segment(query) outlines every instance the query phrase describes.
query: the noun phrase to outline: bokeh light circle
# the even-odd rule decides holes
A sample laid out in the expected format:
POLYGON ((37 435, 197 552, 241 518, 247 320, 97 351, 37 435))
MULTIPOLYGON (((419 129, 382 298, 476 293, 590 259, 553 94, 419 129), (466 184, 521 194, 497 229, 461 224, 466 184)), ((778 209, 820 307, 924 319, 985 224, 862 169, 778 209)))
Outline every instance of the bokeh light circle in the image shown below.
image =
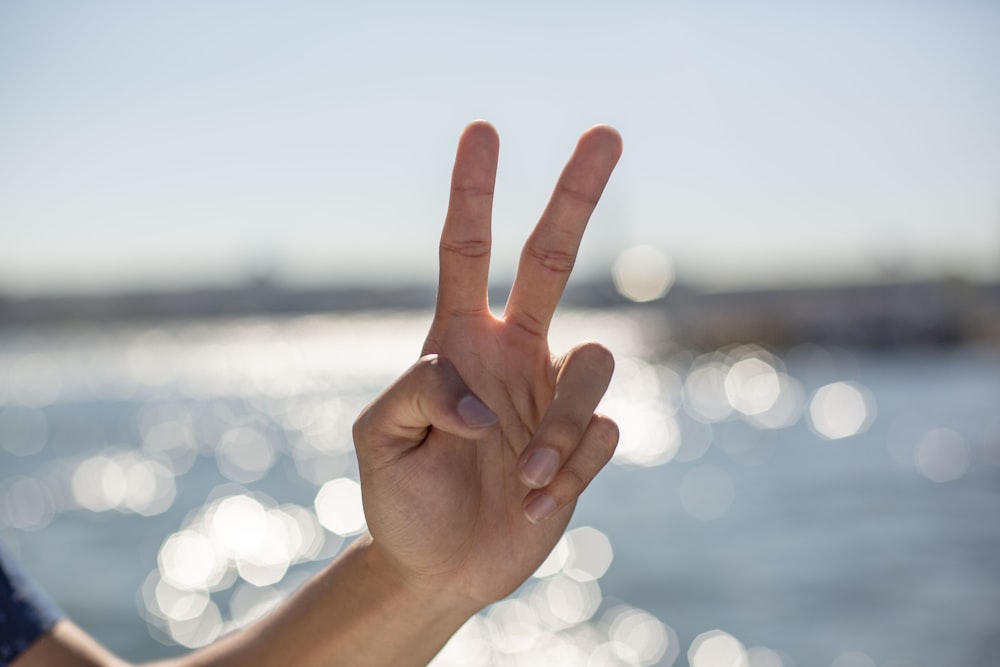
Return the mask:
POLYGON ((619 293, 634 302, 647 302, 661 298, 668 292, 674 281, 674 271, 673 266, 666 254, 653 246, 641 245, 624 250, 614 262, 612 273, 615 286, 619 293))

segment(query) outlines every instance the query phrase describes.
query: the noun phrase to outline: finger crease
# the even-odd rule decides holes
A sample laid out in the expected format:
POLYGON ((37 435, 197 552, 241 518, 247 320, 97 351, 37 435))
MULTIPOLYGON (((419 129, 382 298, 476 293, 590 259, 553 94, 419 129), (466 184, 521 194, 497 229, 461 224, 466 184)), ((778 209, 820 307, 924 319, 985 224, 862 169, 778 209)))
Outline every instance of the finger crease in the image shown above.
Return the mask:
POLYGON ((575 480, 577 485, 581 491, 588 486, 589 482, 578 472, 573 468, 567 466, 564 467, 562 472, 575 480))
POLYGON ((453 185, 451 189, 452 192, 464 195, 470 195, 484 197, 494 197, 494 188, 477 185, 453 185))
POLYGON ((491 248, 490 242, 479 240, 472 240, 468 241, 442 241, 439 248, 442 252, 454 254, 464 257, 476 259, 489 256, 491 248))
POLYGON ((556 250, 543 250, 532 247, 528 247, 524 249, 528 256, 538 262, 543 268, 554 273, 561 274, 567 274, 571 272, 575 264, 576 258, 576 253, 556 250))
POLYGON ((587 204, 592 207, 596 207, 599 200, 599 195, 591 195, 579 190, 570 187, 562 183, 558 183, 556 189, 558 193, 571 199, 587 204))
POLYGON ((467 308, 462 308, 454 306, 450 306, 446 308, 445 313, 448 317, 456 318, 475 317, 479 317, 488 312, 488 308, 484 306, 471 307, 467 308))
POLYGON ((544 321, 525 311, 520 311, 511 321, 512 325, 525 332, 534 338, 546 339, 546 327, 544 321))

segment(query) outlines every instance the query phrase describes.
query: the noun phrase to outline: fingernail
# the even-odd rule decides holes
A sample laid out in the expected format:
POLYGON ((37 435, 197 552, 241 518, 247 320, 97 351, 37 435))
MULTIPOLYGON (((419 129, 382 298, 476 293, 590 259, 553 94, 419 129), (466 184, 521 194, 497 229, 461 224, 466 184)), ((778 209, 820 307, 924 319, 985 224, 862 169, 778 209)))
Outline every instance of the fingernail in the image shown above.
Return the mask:
POLYGON ((532 488, 540 488, 546 486, 556 474, 560 462, 557 452, 549 448, 538 448, 530 454, 522 468, 522 476, 527 485, 532 488))
POLYGON ((532 523, 536 524, 541 522, 550 517, 557 510, 557 502, 552 496, 543 494, 538 496, 529 502, 525 508, 525 515, 532 523))
POLYGON ((477 427, 481 427, 493 424, 497 422, 498 418, 483 402, 473 395, 466 395, 459 400, 456 408, 459 415, 468 426, 477 427))

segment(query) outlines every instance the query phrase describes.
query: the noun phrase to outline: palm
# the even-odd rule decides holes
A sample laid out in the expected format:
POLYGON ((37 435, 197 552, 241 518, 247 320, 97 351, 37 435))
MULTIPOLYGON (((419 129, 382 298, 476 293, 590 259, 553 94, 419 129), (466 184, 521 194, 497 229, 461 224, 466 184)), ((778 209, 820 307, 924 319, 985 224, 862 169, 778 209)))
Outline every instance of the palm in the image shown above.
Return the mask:
MULTIPOLYGON (((441 277, 437 310, 423 351, 449 359, 469 387, 499 416, 499 426, 476 443, 431 427, 420 445, 368 480, 392 492, 381 496, 398 511, 376 512, 370 520, 372 530, 409 569, 453 586, 483 603, 506 595, 540 564, 566 527, 575 502, 565 503, 551 519, 535 525, 525 515, 524 502, 531 489, 519 477, 519 459, 542 424, 557 391, 564 362, 552 359, 546 339, 547 326, 571 269, 584 227, 620 152, 620 140, 613 130, 598 127, 585 134, 559 181, 555 193, 525 248, 504 317, 498 319, 489 312, 486 295, 490 242, 490 214, 498 148, 496 133, 490 126, 480 123, 468 127, 460 143, 453 179, 451 200, 441 244, 441 277)), ((587 419, 597 404, 587 406, 587 419)))
POLYGON ((524 578, 523 572, 537 568, 564 529, 572 508, 567 508, 559 518, 535 526, 526 519, 522 506, 527 490, 518 477, 517 460, 538 426, 553 395, 556 372, 545 340, 517 329, 488 315, 455 324, 453 332, 445 332, 438 347, 436 339, 428 340, 428 351, 449 350, 448 356, 469 385, 500 417, 500 426, 486 440, 472 444, 440 432, 432 432, 425 443, 427 460, 433 460, 440 474, 433 478, 423 478, 428 493, 438 501, 434 515, 440 515, 436 533, 428 536, 429 557, 433 560, 458 566, 459 571, 468 566, 470 574, 489 572, 491 576, 485 582, 462 580, 464 590, 484 588, 475 597, 486 600, 504 596, 524 578))

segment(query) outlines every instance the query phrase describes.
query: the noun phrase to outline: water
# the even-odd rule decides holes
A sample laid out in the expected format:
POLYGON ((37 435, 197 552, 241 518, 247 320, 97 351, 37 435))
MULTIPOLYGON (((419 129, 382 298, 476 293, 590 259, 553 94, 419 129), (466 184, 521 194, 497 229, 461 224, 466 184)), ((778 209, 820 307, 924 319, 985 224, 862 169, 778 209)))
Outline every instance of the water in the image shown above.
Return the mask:
MULTIPOLYGON (((618 456, 584 494, 566 538, 551 561, 510 600, 473 619, 438 664, 695 665, 886 667, 990 664, 1000 648, 1000 526, 995 518, 1000 496, 1000 358, 997 350, 961 349, 874 355, 804 346, 778 356, 749 346, 700 355, 682 351, 652 359, 650 322, 620 312, 563 313, 553 333, 554 350, 593 337, 615 350, 619 368, 603 409, 620 421, 623 437, 618 456)), ((351 513, 351 480, 357 478, 348 435, 355 413, 415 358, 430 316, 370 313, 366 315, 6 330, 0 339, 0 535, 77 622, 127 659, 144 660, 175 654, 261 615, 348 543, 362 518, 351 513), (265 554, 263 542, 283 545, 265 554)))

